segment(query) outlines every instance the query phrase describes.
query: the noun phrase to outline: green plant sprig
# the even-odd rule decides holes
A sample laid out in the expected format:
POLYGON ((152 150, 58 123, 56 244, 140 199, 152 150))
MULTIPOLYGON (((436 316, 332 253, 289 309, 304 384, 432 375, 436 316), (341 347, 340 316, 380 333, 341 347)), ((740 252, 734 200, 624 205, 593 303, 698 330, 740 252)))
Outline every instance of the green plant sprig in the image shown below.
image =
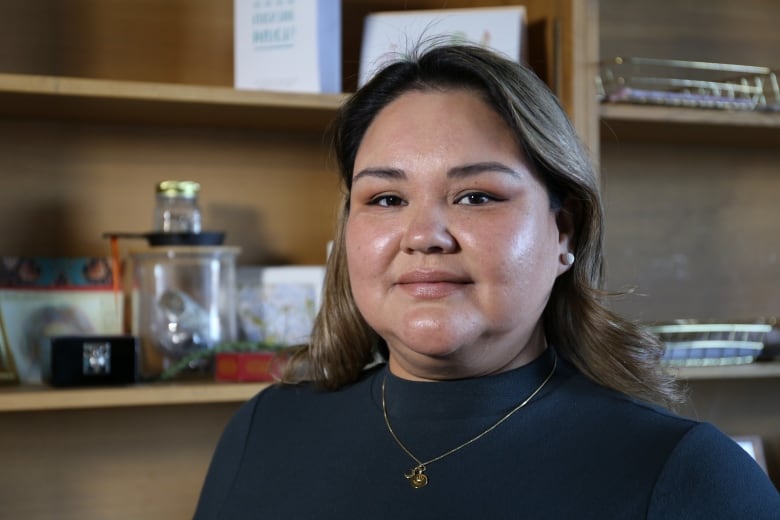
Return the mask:
POLYGON ((162 372, 158 379, 165 381, 172 379, 192 365, 195 361, 205 360, 214 357, 217 353, 230 352, 280 352, 289 346, 275 343, 239 341, 237 342, 226 342, 218 344, 213 348, 199 349, 185 356, 162 372))

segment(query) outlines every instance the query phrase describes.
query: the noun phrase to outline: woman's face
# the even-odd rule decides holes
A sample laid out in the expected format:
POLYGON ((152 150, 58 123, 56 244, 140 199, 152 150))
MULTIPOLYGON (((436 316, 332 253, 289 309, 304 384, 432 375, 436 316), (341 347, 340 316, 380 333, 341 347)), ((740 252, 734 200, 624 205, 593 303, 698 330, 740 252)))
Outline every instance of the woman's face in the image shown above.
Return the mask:
POLYGON ((556 277, 567 269, 560 257, 569 250, 571 222, 566 212, 552 211, 547 190, 536 177, 505 123, 481 98, 465 90, 407 92, 386 106, 369 126, 356 155, 346 232, 347 261, 354 299, 366 322, 389 344, 391 372, 401 377, 423 380, 479 376, 508 370, 528 363, 543 351, 545 343, 540 320, 556 277))

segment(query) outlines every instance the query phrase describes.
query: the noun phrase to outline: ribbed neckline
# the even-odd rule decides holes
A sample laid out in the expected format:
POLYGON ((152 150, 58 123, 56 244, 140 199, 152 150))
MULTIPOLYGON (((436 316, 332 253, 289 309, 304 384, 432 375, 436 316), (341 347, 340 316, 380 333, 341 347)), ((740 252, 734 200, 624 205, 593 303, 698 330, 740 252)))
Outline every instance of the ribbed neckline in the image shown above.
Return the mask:
MULTIPOLYGON (((386 378, 386 403, 389 415, 393 417, 411 419, 419 417, 436 420, 486 416, 490 416, 508 411, 524 400, 539 387, 551 371, 556 354, 552 348, 548 348, 542 355, 530 363, 516 369, 494 375, 449 381, 433 382, 410 381, 393 375, 385 365, 375 372, 371 386, 374 399, 381 408, 381 391, 382 381, 386 378)), ((539 399, 552 384, 551 380, 535 398, 539 399)))

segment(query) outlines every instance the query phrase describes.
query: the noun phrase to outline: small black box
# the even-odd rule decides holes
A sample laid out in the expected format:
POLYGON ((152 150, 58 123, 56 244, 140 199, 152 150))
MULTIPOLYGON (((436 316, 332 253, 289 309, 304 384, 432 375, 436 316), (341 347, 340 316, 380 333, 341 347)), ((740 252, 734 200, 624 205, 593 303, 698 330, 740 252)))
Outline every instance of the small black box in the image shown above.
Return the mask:
POLYGON ((50 354, 44 357, 43 370, 44 379, 54 386, 73 386, 118 385, 135 383, 138 379, 138 339, 134 336, 122 335, 96 336, 56 336, 50 338, 50 354))

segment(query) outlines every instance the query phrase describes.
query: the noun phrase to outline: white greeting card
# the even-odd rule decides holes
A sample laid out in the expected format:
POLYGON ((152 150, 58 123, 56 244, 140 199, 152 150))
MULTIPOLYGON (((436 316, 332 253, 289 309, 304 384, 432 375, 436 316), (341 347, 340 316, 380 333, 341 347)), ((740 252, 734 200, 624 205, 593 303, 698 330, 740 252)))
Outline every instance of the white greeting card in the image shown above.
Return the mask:
POLYGON ((316 315, 321 305, 321 295, 325 272, 325 266, 295 266, 261 267, 241 266, 237 272, 237 281, 238 315, 242 336, 248 341, 262 341, 274 344, 294 345, 308 342, 316 315))
POLYGON ((421 43, 462 42, 476 43, 500 52, 521 63, 526 51, 525 8, 521 6, 497 7, 376 12, 367 16, 365 21, 358 82, 359 87, 365 84, 375 72, 391 61, 403 55, 421 43))
POLYGON ((265 90, 292 92, 325 93, 337 93, 341 91, 341 0, 234 0, 234 83, 236 89, 265 90))

